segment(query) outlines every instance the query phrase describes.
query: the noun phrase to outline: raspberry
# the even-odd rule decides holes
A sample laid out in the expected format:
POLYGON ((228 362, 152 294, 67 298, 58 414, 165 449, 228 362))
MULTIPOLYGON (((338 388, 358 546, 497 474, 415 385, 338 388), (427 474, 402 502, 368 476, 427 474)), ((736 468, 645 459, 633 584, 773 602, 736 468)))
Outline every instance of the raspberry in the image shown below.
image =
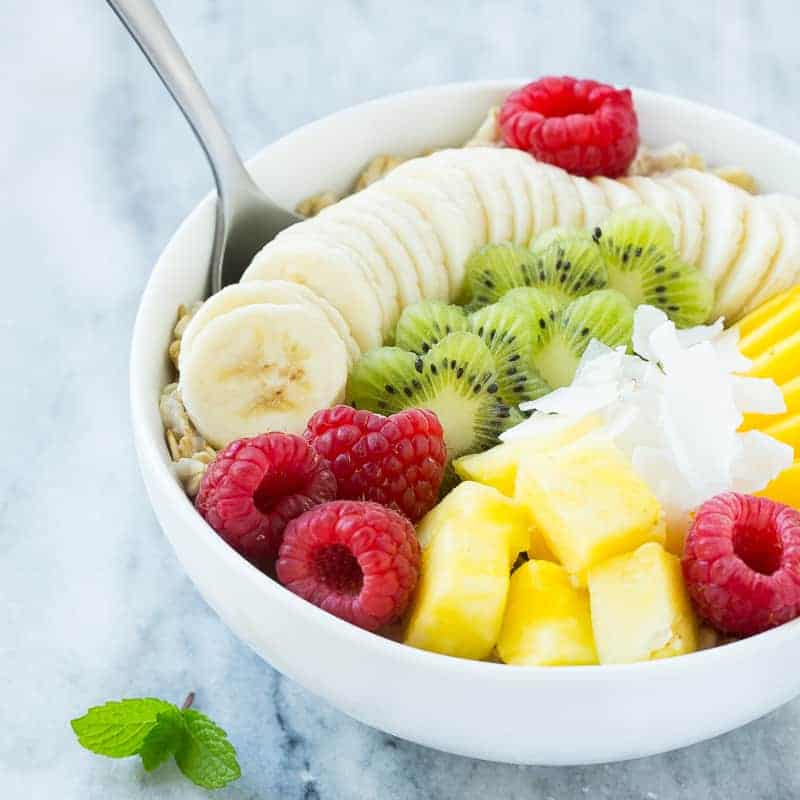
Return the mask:
POLYGON ((603 175, 613 178, 622 175, 633 160, 639 143, 638 122, 630 90, 618 90, 611 86, 588 80, 579 80, 569 77, 545 77, 511 93, 502 106, 499 119, 504 142, 510 147, 527 151, 538 160, 558 166, 576 175, 586 176, 603 175))
POLYGON ((304 436, 329 463, 336 477, 339 499, 367 499, 398 510, 414 523, 436 504, 447 458, 442 426, 433 412, 420 409, 408 409, 388 417, 342 405, 318 412, 310 419, 304 436))
POLYGON ((767 499, 726 492, 706 502, 698 511, 686 541, 682 563, 685 581, 699 613, 722 632, 742 635, 754 634, 787 622, 800 614, 800 512, 767 499))
POLYGON ((301 436, 275 432, 235 441, 219 452, 206 471, 195 502, 197 510, 226 542, 260 568, 268 568, 274 563, 284 530, 289 521, 316 505, 336 497, 336 480, 328 465, 301 436))
POLYGON ((328 612, 370 631, 375 631, 399 618, 405 610, 418 579, 420 551, 413 527, 405 517, 376 503, 363 501, 334 501, 318 506, 288 524, 277 560, 277 577, 288 589, 328 612))

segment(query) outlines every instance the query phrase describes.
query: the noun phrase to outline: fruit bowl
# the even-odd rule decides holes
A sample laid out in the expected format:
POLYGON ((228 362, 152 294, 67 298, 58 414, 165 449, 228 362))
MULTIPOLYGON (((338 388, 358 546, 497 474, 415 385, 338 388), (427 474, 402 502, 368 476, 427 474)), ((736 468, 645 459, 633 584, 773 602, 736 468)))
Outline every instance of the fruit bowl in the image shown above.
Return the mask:
MULTIPOLYGON (((210 195, 188 216, 160 256, 142 298, 133 335, 130 375, 134 437, 145 483, 157 517, 180 560, 205 599, 236 634, 278 670, 358 720, 402 738, 461 755, 520 764, 557 765, 615 761, 663 752, 721 734, 771 711, 800 693, 800 675, 786 667, 800 658, 800 619, 746 640, 685 656, 640 664, 581 667, 521 667, 463 660, 421 651, 353 627, 298 598, 252 566, 208 529, 172 473, 158 408, 159 395, 170 374, 166 353, 178 305, 203 297, 214 226, 214 200, 210 195)), ((369 158, 383 152, 412 155, 434 147, 460 144, 476 129, 490 106, 497 104, 523 81, 461 83, 415 91, 363 104, 305 126, 264 149, 249 165, 256 181, 287 208, 320 189, 344 190, 369 158)), ((635 97, 643 142, 656 147, 682 141, 715 163, 735 163, 753 173, 765 191, 790 191, 800 183, 800 147, 779 136, 725 113, 674 98, 637 90, 635 97)))

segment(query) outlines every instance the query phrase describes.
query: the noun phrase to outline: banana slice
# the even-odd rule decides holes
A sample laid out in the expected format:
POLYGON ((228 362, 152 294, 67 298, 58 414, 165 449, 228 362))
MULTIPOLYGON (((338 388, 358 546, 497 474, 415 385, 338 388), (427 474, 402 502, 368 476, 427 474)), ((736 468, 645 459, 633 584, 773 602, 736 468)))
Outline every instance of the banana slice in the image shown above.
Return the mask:
POLYGON ((727 324, 737 321, 743 312, 748 300, 754 295, 772 269, 774 261, 777 257, 781 240, 773 213, 767 207, 748 196, 745 206, 745 226, 742 249, 717 290, 715 308, 717 314, 724 317, 727 324))
POLYGON ((744 313, 748 313, 760 306, 774 296, 798 283, 800 279, 800 203, 791 198, 779 195, 760 195, 753 198, 752 202, 756 205, 764 207, 771 215, 778 229, 780 244, 769 268, 761 283, 745 304, 744 313), (788 209, 796 205, 797 212, 794 216, 788 209))
POLYGON ((401 312, 399 300, 399 288, 393 273, 370 237, 354 226, 337 222, 325 216, 324 211, 316 217, 282 231, 275 239, 276 243, 296 239, 316 239, 348 249, 357 260, 361 262, 376 291, 382 312, 384 337, 393 329, 401 312))
POLYGON ((180 375, 180 392, 190 418, 200 433, 215 447, 222 447, 235 439, 275 430, 301 434, 314 411, 342 402, 347 380, 347 355, 344 343, 326 319, 309 313, 306 305, 257 304, 236 309, 212 320, 197 334, 180 375))
POLYGON ((383 180, 373 186, 373 190, 400 197, 415 206, 434 228, 444 253, 447 270, 451 301, 460 292, 465 272, 465 263, 473 249, 471 245, 472 239, 467 219, 460 207, 451 201, 446 194, 431 184, 420 179, 390 173, 383 180))
POLYGON ((404 200, 367 189, 340 201, 339 205, 352 208, 356 213, 374 215, 391 229, 412 258, 423 299, 434 299, 447 301, 449 296, 449 288, 442 250, 432 226, 416 209, 404 200))
POLYGON ((398 288, 401 311, 405 306, 420 302, 422 297, 415 266, 407 252, 391 229, 376 216, 356 211, 352 207, 336 204, 321 212, 318 219, 351 226, 364 232, 370 239, 382 258, 385 265, 393 277, 398 288))
POLYGON ((610 210, 615 210, 632 205, 641 205, 642 201, 634 191, 619 181, 601 176, 597 176, 590 179, 593 184, 602 190, 610 210))
POLYGON ((556 217, 555 224, 559 227, 566 229, 584 228, 584 212, 580 196, 575 185, 566 171, 557 167, 546 164, 538 165, 545 171, 550 181, 553 192, 556 217))
POLYGON ((683 186, 667 176, 659 175, 651 179, 672 194, 676 202, 681 222, 681 246, 679 252, 684 261, 693 265, 700 265, 702 257, 704 221, 704 210, 693 194, 683 186))
POLYGON ((523 157, 518 159, 518 168, 524 180, 528 194, 532 216, 532 233, 531 240, 535 239, 538 235, 552 228, 557 224, 556 201, 552 184, 545 171, 540 168, 540 164, 527 154, 519 153, 523 157))
POLYGON ((651 178, 639 176, 621 177, 621 182, 634 191, 639 197, 642 203, 663 216, 673 231, 675 248, 678 252, 682 252, 683 246, 683 233, 680 213, 677 202, 672 193, 651 178))
POLYGON ((486 234, 485 243, 510 242, 513 235, 514 215, 512 202, 507 185, 499 171, 490 168, 488 153, 496 148, 476 147, 466 149, 442 151, 441 156, 465 172, 471 181, 483 208, 486 221, 486 234))
POLYGON ((309 314, 320 316, 327 320, 344 343, 348 356, 348 366, 352 367, 360 357, 361 352, 351 334, 347 324, 339 312, 326 300, 308 288, 299 284, 280 280, 266 281, 254 280, 248 282, 229 285, 216 294, 207 299, 191 318, 181 338, 179 365, 181 371, 197 336, 211 321, 235 309, 257 304, 267 304, 284 305, 289 304, 306 306, 309 314))
POLYGON ((610 212, 609 206, 601 189, 586 178, 575 176, 570 176, 578 192, 584 212, 585 227, 592 230, 603 222, 610 212))
POLYGON ((445 193, 463 211, 473 235, 472 241, 473 247, 478 247, 486 243, 487 229, 485 212, 472 183, 466 174, 450 163, 444 151, 439 151, 428 156, 412 159, 404 163, 395 170, 395 174, 419 178, 434 185, 445 193))
MULTIPOLYGON (((271 241, 256 255, 242 277, 242 281, 280 279, 304 285, 331 303, 346 321, 361 351, 365 352, 382 344, 383 319, 377 294, 364 268, 347 249, 312 238, 296 238, 271 241)), ((305 226, 306 221, 296 227, 305 226)))
POLYGON ((701 261, 698 265, 716 287, 720 285, 744 244, 744 224, 746 200, 748 196, 744 191, 711 174, 691 169, 684 169, 671 172, 670 176, 694 195, 704 210, 703 248, 701 261))
POLYGON ((511 150, 506 148, 486 148, 490 151, 486 154, 490 161, 495 161, 505 184, 512 205, 512 239, 515 243, 527 246, 534 234, 534 221, 533 210, 526 180, 518 166, 518 163, 511 150))

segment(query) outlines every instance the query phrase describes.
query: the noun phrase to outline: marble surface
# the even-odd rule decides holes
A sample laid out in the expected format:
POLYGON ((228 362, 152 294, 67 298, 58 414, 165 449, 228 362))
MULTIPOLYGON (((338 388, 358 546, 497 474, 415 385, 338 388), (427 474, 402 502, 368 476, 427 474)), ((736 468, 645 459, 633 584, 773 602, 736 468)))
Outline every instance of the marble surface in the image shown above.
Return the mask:
MULTIPOLYGON (((0 49, 0 150, 4 299, 0 317, 0 437, 0 796, 7 798, 192 798, 205 794, 181 779, 174 766, 146 776, 136 761, 112 761, 90 755, 77 747, 66 721, 104 699, 153 694, 177 701, 193 688, 198 704, 226 727, 239 750, 244 778, 217 796, 243 798, 596 798, 667 800, 675 798, 790 798, 800 794, 800 701, 736 732, 679 752, 626 764, 569 769, 507 767, 445 755, 385 736, 349 719, 275 673, 230 634, 194 591, 157 526, 138 475, 129 429, 126 370, 133 315, 151 264, 177 224, 211 184, 207 168, 181 117, 107 8, 98 0, 63 2, 3 0, 3 45, 0 49)), ((296 0, 272 4, 239 0, 163 0, 163 9, 246 155, 296 125, 357 101, 419 85, 471 78, 567 72, 678 93, 728 109, 799 138, 796 3, 676 0, 668 4, 561 0, 555 2, 455 3, 296 0)))

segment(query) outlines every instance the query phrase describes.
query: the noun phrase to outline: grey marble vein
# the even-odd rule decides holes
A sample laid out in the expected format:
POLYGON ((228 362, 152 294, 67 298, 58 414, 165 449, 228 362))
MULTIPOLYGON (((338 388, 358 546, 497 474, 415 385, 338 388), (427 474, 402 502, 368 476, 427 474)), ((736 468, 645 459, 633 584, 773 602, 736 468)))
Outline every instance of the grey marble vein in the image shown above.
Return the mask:
MULTIPOLYGON (((739 731, 679 752, 625 764, 570 769, 510 767, 449 756, 394 739, 354 722, 270 669, 231 635, 195 592, 156 525, 137 472, 128 417, 126 368, 132 320, 150 265, 178 223, 210 185, 209 174, 184 122, 101 0, 2 0, 3 35, 0 50, 0 156, 3 301, 0 310, 0 716, 0 796, 13 800, 48 798, 187 798, 204 796, 169 766, 147 776, 136 762, 100 759, 77 748, 66 721, 104 699, 154 693, 176 701, 195 688, 198 706, 222 722, 239 748, 244 777, 217 797, 343 800, 350 798, 612 798, 616 800, 791 798, 800 795, 800 701, 739 731)), ((304 122, 364 99, 417 86, 454 80, 566 72, 675 93, 723 107, 800 139, 797 7, 791 0, 646 3, 580 0, 455 3, 350 1, 266 3, 243 0, 163 0, 163 9, 246 154, 304 122)))

